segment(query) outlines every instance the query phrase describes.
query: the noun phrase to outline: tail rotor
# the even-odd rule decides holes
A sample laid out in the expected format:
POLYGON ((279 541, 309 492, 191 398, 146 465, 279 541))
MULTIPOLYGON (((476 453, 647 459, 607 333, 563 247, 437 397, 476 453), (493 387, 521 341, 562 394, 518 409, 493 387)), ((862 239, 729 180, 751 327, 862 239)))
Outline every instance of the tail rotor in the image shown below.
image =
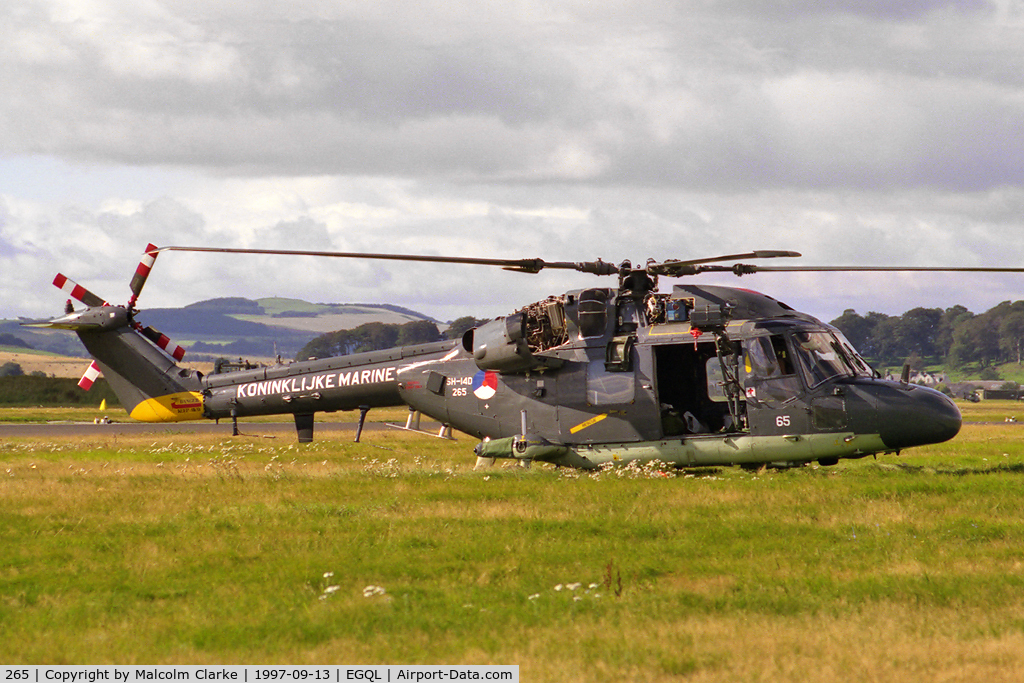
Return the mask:
POLYGON ((130 282, 130 287, 132 294, 128 304, 129 309, 134 307, 148 278, 156 259, 158 253, 156 244, 148 244, 141 260, 130 282))
POLYGON ((101 370, 96 361, 92 361, 90 365, 78 383, 78 386, 85 391, 89 391, 97 378, 101 376, 101 370))
MULTIPOLYGON (((182 361, 186 350, 152 326, 144 326, 134 319, 138 299, 154 265, 158 252, 156 245, 148 244, 130 282, 131 296, 127 305, 127 319, 130 327, 176 361, 182 361)), ((111 307, 109 302, 59 272, 52 283, 69 296, 90 308, 111 307)), ((80 381, 79 386, 87 391, 101 374, 100 366, 94 360, 80 381)), ((62 327, 73 329, 74 324, 66 324, 62 327)))
POLYGON ((135 329, 166 353, 177 361, 181 361, 185 354, 185 349, 154 328, 150 326, 143 327, 140 323, 135 323, 135 329))
POLYGON ((109 306, 110 304, 84 287, 73 281, 62 274, 58 272, 52 284, 70 296, 89 307, 109 306))

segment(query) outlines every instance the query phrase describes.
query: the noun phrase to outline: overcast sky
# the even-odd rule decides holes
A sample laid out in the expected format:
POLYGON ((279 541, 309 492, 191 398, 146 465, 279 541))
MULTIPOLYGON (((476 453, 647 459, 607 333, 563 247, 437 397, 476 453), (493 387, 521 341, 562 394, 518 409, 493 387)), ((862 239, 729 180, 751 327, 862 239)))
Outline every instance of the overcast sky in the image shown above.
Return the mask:
MULTIPOLYGON (((48 317, 60 313, 65 297, 49 284, 58 270, 117 304, 128 300, 128 281, 146 244, 338 250, 557 260, 687 259, 757 249, 800 250, 803 265, 1024 266, 1024 8, 1019 0, 807 0, 461 1, 339 0, 286 3, 255 0, 10 0, 0 7, 0 317, 48 317)), ((140 307, 177 306, 216 296, 295 297, 313 301, 395 303, 447 320, 462 315, 493 317, 564 290, 615 283, 580 274, 549 272, 531 276, 478 267, 169 252, 160 255, 140 307)), ((1024 294, 1024 276, 870 276, 761 274, 741 279, 701 278, 760 290, 828 321, 848 308, 897 314, 917 306, 965 305, 976 313, 1024 294)))

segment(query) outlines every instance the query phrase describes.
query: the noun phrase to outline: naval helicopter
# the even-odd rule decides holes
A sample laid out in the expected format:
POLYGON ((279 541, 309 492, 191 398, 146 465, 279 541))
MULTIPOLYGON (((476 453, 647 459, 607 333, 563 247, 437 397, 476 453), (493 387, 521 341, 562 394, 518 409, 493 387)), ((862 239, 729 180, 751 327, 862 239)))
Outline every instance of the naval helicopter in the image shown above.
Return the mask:
POLYGON ((81 383, 86 387, 101 371, 131 417, 148 423, 230 418, 236 435, 238 417, 291 414, 300 444, 313 441, 315 413, 360 410, 356 441, 371 408, 407 405, 411 413, 405 428, 417 429, 422 414, 442 424, 442 435, 454 429, 480 440, 474 449, 479 465, 494 464, 497 459, 588 469, 620 464, 655 462, 680 468, 737 465, 748 468, 824 465, 946 441, 957 435, 963 419, 955 403, 943 393, 909 383, 907 366, 900 381, 882 379, 839 330, 768 295, 746 289, 682 282, 661 293, 658 280, 718 272, 744 276, 759 272, 874 271, 1023 272, 1020 268, 930 268, 754 265, 744 261, 800 257, 798 252, 767 250, 698 259, 655 261, 636 266, 629 261, 547 262, 541 259, 503 259, 316 251, 148 245, 133 278, 128 305, 113 305, 60 274, 53 283, 86 307, 76 310, 70 298, 61 317, 24 324, 75 331, 94 360, 81 383), (461 339, 204 375, 179 364, 185 350, 138 320, 137 300, 159 254, 170 251, 309 256, 485 265, 533 275, 549 268, 617 278, 617 286, 593 286, 549 297, 468 330, 461 339))

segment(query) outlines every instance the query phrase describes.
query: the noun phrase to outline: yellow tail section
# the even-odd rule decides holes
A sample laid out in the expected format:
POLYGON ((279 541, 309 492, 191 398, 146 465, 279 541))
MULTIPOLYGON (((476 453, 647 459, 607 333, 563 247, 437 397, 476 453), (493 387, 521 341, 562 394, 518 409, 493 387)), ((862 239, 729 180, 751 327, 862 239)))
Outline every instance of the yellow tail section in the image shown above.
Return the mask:
POLYGON ((130 412, 130 416, 134 419, 145 422, 173 422, 203 419, 203 399, 202 394, 195 392, 182 392, 148 399, 141 402, 130 412))

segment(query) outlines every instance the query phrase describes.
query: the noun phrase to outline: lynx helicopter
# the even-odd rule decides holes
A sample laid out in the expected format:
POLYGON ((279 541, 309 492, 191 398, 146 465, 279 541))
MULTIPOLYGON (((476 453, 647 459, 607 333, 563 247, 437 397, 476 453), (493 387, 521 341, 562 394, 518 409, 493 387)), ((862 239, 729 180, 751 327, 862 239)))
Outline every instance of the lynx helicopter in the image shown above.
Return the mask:
POLYGON ((149 422, 232 418, 236 431, 239 416, 292 414, 300 443, 313 441, 314 413, 360 409, 357 441, 369 408, 406 405, 411 410, 407 427, 418 427, 420 414, 481 440, 475 448, 479 464, 502 458, 587 469, 613 464, 659 462, 679 467, 835 465, 840 459, 890 453, 954 438, 961 426, 960 410, 944 394, 906 381, 887 381, 862 358, 840 331, 771 297, 745 289, 684 283, 661 294, 657 280, 717 271, 744 275, 765 271, 967 271, 1024 272, 1017 268, 946 268, 757 266, 738 261, 801 256, 792 251, 759 251, 700 259, 613 265, 606 261, 574 262, 202 247, 147 247, 130 286, 132 294, 127 306, 115 306, 59 274, 53 283, 87 306, 75 311, 69 298, 64 316, 27 324, 75 331, 94 360, 87 377, 102 372, 132 418, 149 422), (297 255, 485 265, 534 274, 544 269, 566 269, 618 279, 618 286, 578 289, 534 303, 468 331, 462 339, 205 375, 177 364, 185 352, 160 333, 137 322, 136 303, 158 254, 167 251, 297 255))

